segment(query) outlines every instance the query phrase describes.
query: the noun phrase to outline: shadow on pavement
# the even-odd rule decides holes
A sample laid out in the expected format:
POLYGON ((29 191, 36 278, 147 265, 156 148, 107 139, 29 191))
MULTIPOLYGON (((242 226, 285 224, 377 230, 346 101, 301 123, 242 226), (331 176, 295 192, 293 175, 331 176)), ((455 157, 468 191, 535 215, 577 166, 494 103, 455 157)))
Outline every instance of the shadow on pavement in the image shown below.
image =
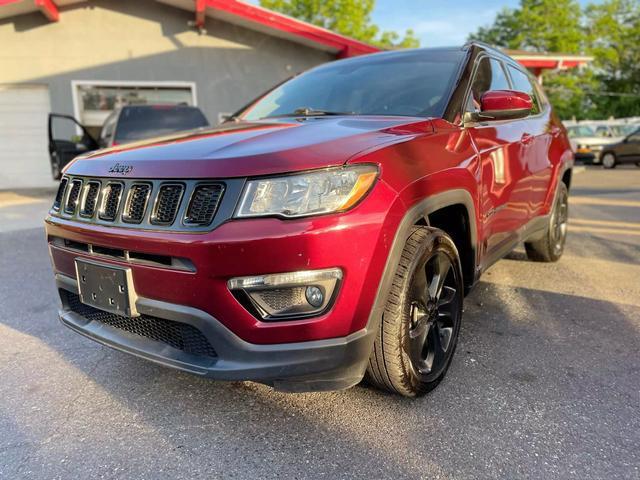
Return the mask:
MULTIPOLYGON (((459 347, 447 379, 429 396, 413 401, 360 386, 344 392, 289 395, 256 384, 214 382, 157 366, 98 345, 62 328, 55 317, 56 299, 42 229, 0 235, 1 244, 17 247, 0 251, 0 293, 2 297, 0 369, 2 380, 0 470, 13 477, 29 471, 42 475, 88 477, 100 474, 129 477, 158 473, 153 478, 207 475, 252 477, 415 478, 433 476, 464 478, 619 478, 634 474, 633 465, 638 465, 640 358, 640 309, 572 295, 481 282, 465 302, 465 314, 459 347), (11 286, 16 280, 24 286, 17 294, 11 286)), ((524 262, 521 253, 509 256, 513 263, 524 262)))

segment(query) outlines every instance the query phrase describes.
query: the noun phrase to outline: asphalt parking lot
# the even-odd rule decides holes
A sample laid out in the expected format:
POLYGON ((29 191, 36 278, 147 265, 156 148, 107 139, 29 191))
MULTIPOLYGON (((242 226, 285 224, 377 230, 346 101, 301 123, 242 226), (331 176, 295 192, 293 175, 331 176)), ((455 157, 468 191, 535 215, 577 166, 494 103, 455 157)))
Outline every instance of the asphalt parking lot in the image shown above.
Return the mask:
POLYGON ((621 479, 640 478, 640 168, 632 167, 606 171, 594 168, 575 175, 572 188, 570 232, 565 256, 555 265, 528 262, 519 250, 492 267, 465 302, 465 314, 458 350, 446 380, 430 396, 410 401, 362 386, 336 393, 282 394, 257 384, 213 382, 164 368, 98 345, 63 328, 56 318, 57 301, 41 221, 51 201, 41 192, 0 193, 0 478, 145 478, 434 478, 479 479, 494 478, 621 479))

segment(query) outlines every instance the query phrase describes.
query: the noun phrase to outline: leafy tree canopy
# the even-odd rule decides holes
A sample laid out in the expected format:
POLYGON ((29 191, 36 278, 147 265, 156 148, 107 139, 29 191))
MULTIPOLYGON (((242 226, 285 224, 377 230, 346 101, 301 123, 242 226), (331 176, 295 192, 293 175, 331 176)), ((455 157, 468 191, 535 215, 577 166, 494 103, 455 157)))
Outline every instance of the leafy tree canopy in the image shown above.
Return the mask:
POLYGON ((548 72, 544 73, 544 82, 551 101, 563 118, 606 118, 610 116, 631 116, 640 115, 640 25, 640 0, 606 0, 601 3, 588 5, 583 10, 575 0, 521 0, 519 8, 502 10, 497 16, 493 24, 480 29, 469 38, 483 41, 503 48, 547 52, 572 53, 585 53, 594 56, 594 63, 581 71, 571 70, 548 72))
POLYGON ((407 30, 402 38, 397 32, 387 31, 380 31, 379 27, 371 22, 371 13, 375 5, 375 0, 260 0, 261 6, 308 22, 366 42, 387 48, 413 48, 419 46, 419 41, 412 30, 407 30))

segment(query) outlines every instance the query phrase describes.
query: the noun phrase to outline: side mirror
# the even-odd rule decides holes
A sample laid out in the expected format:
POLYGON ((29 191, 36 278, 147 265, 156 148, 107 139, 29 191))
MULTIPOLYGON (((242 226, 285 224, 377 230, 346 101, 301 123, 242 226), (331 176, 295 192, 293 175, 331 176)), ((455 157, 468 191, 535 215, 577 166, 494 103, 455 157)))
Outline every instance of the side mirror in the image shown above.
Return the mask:
POLYGON ((465 116, 465 121, 475 122, 516 119, 528 116, 531 112, 533 105, 532 99, 527 93, 510 90, 495 90, 484 93, 481 99, 480 112, 468 112, 465 116))

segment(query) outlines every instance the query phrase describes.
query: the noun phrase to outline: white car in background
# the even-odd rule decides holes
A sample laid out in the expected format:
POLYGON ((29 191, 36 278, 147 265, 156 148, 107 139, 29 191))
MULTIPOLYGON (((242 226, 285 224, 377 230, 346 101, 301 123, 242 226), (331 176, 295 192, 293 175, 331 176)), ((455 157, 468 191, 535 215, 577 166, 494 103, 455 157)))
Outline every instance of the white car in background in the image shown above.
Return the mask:
POLYGON ((638 129, 640 125, 629 123, 613 123, 610 122, 606 123, 588 123, 595 131, 596 136, 608 139, 608 143, 617 143, 621 141, 626 137, 638 129))
POLYGON ((597 135, 595 130, 592 126, 584 124, 565 124, 572 147, 574 151, 576 160, 585 162, 600 163, 600 153, 604 145, 612 143, 612 139, 603 137, 597 135))

